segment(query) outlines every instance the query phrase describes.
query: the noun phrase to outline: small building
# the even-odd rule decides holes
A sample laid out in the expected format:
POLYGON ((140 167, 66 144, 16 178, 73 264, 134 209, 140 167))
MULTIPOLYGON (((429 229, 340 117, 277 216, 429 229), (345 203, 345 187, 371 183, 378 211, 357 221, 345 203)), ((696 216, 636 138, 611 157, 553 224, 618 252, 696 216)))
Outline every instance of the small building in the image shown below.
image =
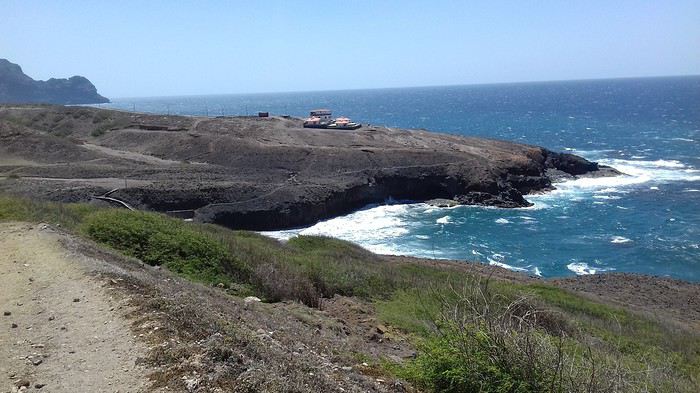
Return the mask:
POLYGON ((314 118, 315 117, 319 118, 322 122, 326 121, 330 121, 332 116, 332 112, 330 110, 326 109, 316 109, 311 111, 310 112, 310 118, 314 118))

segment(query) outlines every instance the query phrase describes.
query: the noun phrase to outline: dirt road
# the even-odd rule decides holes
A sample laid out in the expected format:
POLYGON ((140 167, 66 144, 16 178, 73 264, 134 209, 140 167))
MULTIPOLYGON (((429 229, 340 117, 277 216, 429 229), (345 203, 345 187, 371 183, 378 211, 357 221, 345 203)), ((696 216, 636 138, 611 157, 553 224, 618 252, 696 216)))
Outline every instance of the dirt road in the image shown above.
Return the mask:
POLYGON ((0 332, 0 393, 26 390, 56 392, 138 392, 146 385, 145 369, 136 364, 146 351, 144 345, 134 338, 128 321, 122 316, 127 312, 125 300, 118 293, 90 275, 90 258, 70 252, 59 242, 60 236, 46 226, 21 223, 0 223, 0 332))

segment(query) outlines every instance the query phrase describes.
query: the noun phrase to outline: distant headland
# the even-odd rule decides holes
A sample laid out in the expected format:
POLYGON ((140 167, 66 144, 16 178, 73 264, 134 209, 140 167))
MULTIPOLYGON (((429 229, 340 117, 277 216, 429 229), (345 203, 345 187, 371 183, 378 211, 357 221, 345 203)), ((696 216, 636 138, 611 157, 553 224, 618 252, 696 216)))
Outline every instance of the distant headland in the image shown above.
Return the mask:
POLYGON ((68 105, 73 104, 93 104, 111 102, 107 98, 97 93, 97 89, 87 78, 80 76, 73 76, 69 78, 52 78, 46 81, 35 80, 25 74, 20 66, 0 57, 0 103, 40 103, 68 105))

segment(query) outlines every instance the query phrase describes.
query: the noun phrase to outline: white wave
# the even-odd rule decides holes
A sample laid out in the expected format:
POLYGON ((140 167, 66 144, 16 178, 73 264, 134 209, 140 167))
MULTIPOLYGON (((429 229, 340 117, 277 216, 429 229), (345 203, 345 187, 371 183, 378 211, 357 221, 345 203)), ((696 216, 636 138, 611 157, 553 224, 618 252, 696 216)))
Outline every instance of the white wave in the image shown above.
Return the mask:
POLYGON ((607 165, 608 164, 612 166, 616 165, 623 166, 627 166, 627 165, 636 167, 657 168, 687 168, 686 165, 676 160, 665 160, 661 159, 652 161, 638 160, 610 159, 604 159, 599 161, 607 165))
POLYGON ((572 262, 567 265, 568 269, 578 275, 590 275, 598 273, 596 272, 601 272, 615 270, 611 268, 597 267, 590 267, 587 263, 581 262, 572 262))
POLYGON ((495 220, 495 222, 499 224, 508 224, 512 222, 507 219, 503 218, 500 218, 495 220))
MULTIPOLYGON (((614 168, 625 174, 620 176, 592 178, 581 178, 573 180, 569 180, 554 184, 557 189, 545 194, 531 195, 527 198, 536 203, 564 197, 571 201, 585 200, 584 194, 619 193, 623 193, 625 188, 633 187, 653 181, 658 184, 679 181, 700 181, 700 170, 691 168, 676 160, 661 160, 649 161, 614 159, 601 159, 600 163, 614 168)), ((600 197, 593 197, 599 199, 617 199, 612 196, 608 198, 600 197)))
POLYGON ((444 216, 436 220, 436 223, 441 224, 448 224, 452 222, 451 220, 451 216, 447 215, 449 216, 444 216))
POLYGON ((430 236, 424 235, 415 235, 415 237, 422 240, 426 240, 430 239, 430 236))
POLYGON ((523 220, 530 221, 536 220, 535 218, 528 216, 521 216, 519 217, 523 220))
POLYGON ((594 199, 609 200, 617 200, 622 198, 618 196, 602 195, 594 195, 593 197, 594 199))
POLYGON ((609 188, 605 188, 595 191, 595 193, 617 193, 624 192, 614 187, 607 187, 609 188))
POLYGON ((536 276, 541 277, 542 275, 541 271, 540 270, 536 265, 533 270, 533 271, 536 276))
POLYGON ((413 205, 386 205, 360 210, 348 215, 322 221, 310 227, 290 230, 261 232, 263 234, 281 240, 287 240, 298 235, 318 235, 335 237, 359 243, 372 251, 378 248, 380 244, 408 233, 410 223, 401 216, 413 205), (371 243, 362 240, 371 239, 371 243))
POLYGON ((510 265, 504 262, 505 260, 505 256, 499 253, 495 253, 486 258, 490 266, 496 266, 510 270, 520 272, 526 272, 529 270, 526 268, 518 267, 510 265))
POLYGON ((655 186, 653 186, 648 188, 651 190, 659 190, 659 187, 655 186))
POLYGON ((512 266, 505 263, 489 259, 488 258, 489 264, 489 265, 496 266, 510 270, 514 271, 525 272, 528 270, 526 269, 512 266))
POLYGON ((683 138, 677 137, 679 138, 671 138, 671 140, 679 141, 690 142, 695 142, 695 140, 687 138, 683 138))
POLYGON ((620 236, 613 236, 610 241, 611 243, 618 244, 622 244, 632 242, 632 240, 628 238, 620 236))
POLYGON ((700 192, 700 190, 696 189, 685 189, 687 190, 683 190, 683 192, 700 192))

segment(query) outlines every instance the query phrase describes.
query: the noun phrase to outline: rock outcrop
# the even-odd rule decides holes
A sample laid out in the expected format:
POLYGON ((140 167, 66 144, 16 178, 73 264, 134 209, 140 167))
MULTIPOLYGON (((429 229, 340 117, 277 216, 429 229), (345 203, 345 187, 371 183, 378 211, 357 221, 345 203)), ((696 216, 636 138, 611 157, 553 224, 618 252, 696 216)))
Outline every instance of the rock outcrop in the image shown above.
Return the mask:
POLYGON ((88 108, 4 108, 0 107, 0 154, 15 157, 16 165, 0 163, 0 176, 10 172, 17 180, 0 182, 0 190, 62 201, 84 201, 111 190, 110 196, 136 208, 166 212, 179 217, 214 223, 237 229, 268 230, 303 226, 389 200, 427 201, 438 198, 453 200, 459 203, 509 208, 529 206, 526 194, 553 189, 553 179, 595 175, 616 175, 615 171, 571 154, 559 153, 540 147, 503 141, 382 127, 363 127, 354 131, 306 129, 301 127, 301 120, 273 117, 199 118, 132 114, 88 108), (72 129, 68 137, 58 137, 53 130, 61 131, 69 117, 72 129), (11 117, 16 121, 3 124, 2 119, 11 117))
POLYGON ((108 99, 98 94, 94 85, 87 78, 80 76, 75 76, 65 79, 52 78, 46 81, 37 81, 26 75, 19 65, 12 63, 5 59, 0 59, 0 103, 37 103, 62 104, 83 104, 106 103, 108 99))

